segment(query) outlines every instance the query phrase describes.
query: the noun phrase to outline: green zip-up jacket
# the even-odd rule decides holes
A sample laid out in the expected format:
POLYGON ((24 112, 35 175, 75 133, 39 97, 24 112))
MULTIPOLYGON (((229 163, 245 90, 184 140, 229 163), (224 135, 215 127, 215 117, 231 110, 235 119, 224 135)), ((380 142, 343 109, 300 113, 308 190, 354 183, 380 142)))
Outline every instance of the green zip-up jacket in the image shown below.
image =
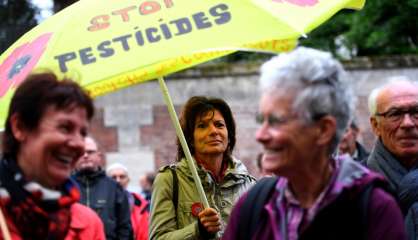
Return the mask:
MULTIPOLYGON (((158 173, 154 182, 151 203, 151 209, 150 213, 151 219, 149 231, 150 240, 179 239, 203 239, 199 231, 197 217, 192 214, 192 204, 201 202, 191 173, 188 167, 186 159, 183 159, 176 164, 176 171, 178 179, 178 204, 176 213, 173 201, 173 176, 168 166, 161 168, 158 173)), ((250 175, 244 165, 237 159, 228 162, 228 166, 223 179, 221 183, 216 183, 210 173, 196 164, 199 175, 210 206, 215 209, 220 213, 222 225, 221 235, 222 235, 228 221, 233 206, 240 196, 251 186, 255 183, 255 178, 250 175)))

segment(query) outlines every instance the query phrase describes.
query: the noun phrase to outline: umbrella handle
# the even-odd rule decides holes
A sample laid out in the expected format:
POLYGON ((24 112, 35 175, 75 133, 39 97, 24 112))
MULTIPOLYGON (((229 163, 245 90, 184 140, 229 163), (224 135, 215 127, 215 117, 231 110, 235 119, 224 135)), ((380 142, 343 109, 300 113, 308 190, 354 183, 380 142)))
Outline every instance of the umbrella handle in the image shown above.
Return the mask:
POLYGON ((169 93, 163 77, 159 77, 158 80, 164 99, 165 103, 166 103, 171 120, 175 128, 177 136, 180 142, 188 164, 189 168, 192 173, 194 181, 204 208, 208 208, 209 204, 207 199, 200 179, 197 172, 196 167, 193 160, 182 130, 176 113, 169 93))
POLYGON ((0 207, 0 226, 2 234, 4 238, 4 240, 11 240, 10 232, 9 232, 4 215, 2 210, 0 207))

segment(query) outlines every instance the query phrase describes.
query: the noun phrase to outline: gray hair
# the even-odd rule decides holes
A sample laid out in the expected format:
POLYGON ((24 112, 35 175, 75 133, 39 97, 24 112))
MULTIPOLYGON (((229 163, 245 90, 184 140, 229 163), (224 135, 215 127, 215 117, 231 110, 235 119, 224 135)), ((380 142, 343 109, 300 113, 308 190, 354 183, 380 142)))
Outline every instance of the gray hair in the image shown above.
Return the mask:
POLYGON ((120 163, 115 163, 111 164, 111 165, 107 167, 106 171, 107 175, 110 175, 111 172, 116 169, 120 169, 123 170, 128 176, 128 170, 126 166, 120 163))
POLYGON ((414 85, 418 87, 418 83, 416 81, 412 81, 412 80, 405 76, 393 76, 386 79, 383 84, 373 89, 369 95, 368 100, 368 105, 370 116, 375 116, 377 113, 377 98, 383 90, 390 86, 390 85, 405 84, 409 84, 414 85))
POLYGON ((330 154, 335 151, 341 138, 344 133, 348 123, 351 119, 355 103, 355 97, 350 85, 348 83, 346 74, 341 64, 335 59, 329 53, 313 49, 302 47, 298 47, 292 52, 281 54, 273 58, 264 64, 261 68, 260 88, 262 92, 277 95, 285 95, 294 94, 293 98, 292 111, 308 124, 314 122, 324 115, 330 115, 335 117, 337 126, 335 135, 330 147, 330 154))

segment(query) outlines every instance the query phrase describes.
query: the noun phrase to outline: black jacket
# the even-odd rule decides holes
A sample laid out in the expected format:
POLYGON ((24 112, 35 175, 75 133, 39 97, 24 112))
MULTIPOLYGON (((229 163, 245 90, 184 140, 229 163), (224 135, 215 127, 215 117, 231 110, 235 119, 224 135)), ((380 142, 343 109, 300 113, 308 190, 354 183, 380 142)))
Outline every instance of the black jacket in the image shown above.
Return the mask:
POLYGON ((356 147, 358 154, 356 158, 353 159, 358 162, 363 163, 365 164, 370 154, 360 143, 356 141, 356 147))
POLYGON ((130 219, 130 211, 127 196, 121 186, 111 178, 107 177, 103 171, 98 171, 96 172, 78 172, 73 176, 79 185, 81 194, 80 204, 81 203, 95 210, 101 219, 104 225, 107 240, 119 240, 132 239, 132 229, 130 219))

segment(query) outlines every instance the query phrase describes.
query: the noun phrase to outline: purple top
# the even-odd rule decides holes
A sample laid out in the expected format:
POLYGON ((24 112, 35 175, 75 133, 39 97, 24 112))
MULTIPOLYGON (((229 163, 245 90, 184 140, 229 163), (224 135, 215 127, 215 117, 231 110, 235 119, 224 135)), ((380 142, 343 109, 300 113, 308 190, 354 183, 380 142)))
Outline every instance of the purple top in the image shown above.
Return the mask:
MULTIPOLYGON (((330 204, 340 195, 343 190, 355 190, 374 179, 381 177, 351 160, 340 158, 334 161, 334 170, 330 182, 316 200, 312 207, 308 209, 302 208, 288 187, 288 182, 286 178, 281 177, 276 185, 275 191, 269 201, 264 207, 268 214, 268 222, 263 230, 258 232, 254 239, 269 239, 282 240, 286 234, 288 240, 298 239, 299 235, 307 228, 319 211, 330 204)), ((371 193, 370 198, 368 217, 368 239, 406 239, 405 227, 402 214, 396 202, 391 195, 376 187, 371 193)), ((233 210, 225 233, 222 239, 236 239, 236 231, 239 218, 239 210, 248 194, 244 194, 239 200, 233 210)))

